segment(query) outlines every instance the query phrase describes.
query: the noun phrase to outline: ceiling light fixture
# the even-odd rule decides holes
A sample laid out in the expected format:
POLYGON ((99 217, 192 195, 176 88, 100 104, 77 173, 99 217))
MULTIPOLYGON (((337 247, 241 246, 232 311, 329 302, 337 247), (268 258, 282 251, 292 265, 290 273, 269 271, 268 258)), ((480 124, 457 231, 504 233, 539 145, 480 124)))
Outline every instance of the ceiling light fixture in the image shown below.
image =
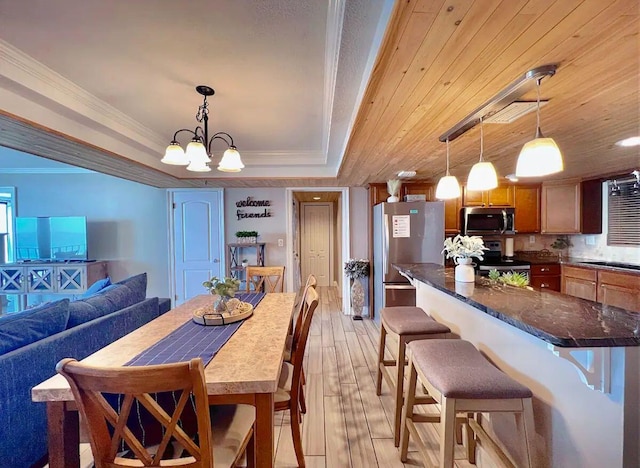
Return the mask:
POLYGON ((219 163, 217 170, 225 172, 238 172, 245 167, 236 148, 232 137, 227 132, 217 132, 209 138, 208 133, 208 106, 207 97, 215 94, 215 90, 208 86, 201 85, 196 87, 196 91, 204 97, 203 104, 199 106, 196 118, 199 123, 203 122, 203 126, 197 126, 193 131, 189 129, 181 129, 175 132, 173 139, 167 148, 161 162, 170 165, 182 165, 187 166, 186 170, 197 172, 208 172, 212 170, 209 166, 212 142, 217 139, 223 140, 228 147, 219 163), (191 142, 187 146, 185 153, 177 139, 177 135, 182 132, 187 132, 193 135, 191 142))
POLYGON ((480 118, 480 157, 479 162, 472 167, 467 180, 467 189, 473 191, 481 191, 490 190, 498 186, 496 171, 492 163, 483 161, 483 125, 482 118, 480 118))
POLYGON ((446 143, 446 175, 440 179, 437 186, 435 196, 437 198, 442 200, 458 198, 461 194, 460 186, 456 177, 450 175, 449 168, 449 141, 447 138, 446 143))
POLYGON ((535 138, 524 145, 518 157, 515 174, 519 177, 536 177, 545 176, 563 171, 563 159, 560 150, 555 142, 552 138, 544 137, 540 128, 540 84, 541 78, 538 78, 536 87, 537 95, 537 124, 535 138))
POLYGON ((633 136, 635 137, 630 137, 616 142, 615 144, 618 146, 625 147, 629 147, 636 146, 640 145, 640 136, 633 136))

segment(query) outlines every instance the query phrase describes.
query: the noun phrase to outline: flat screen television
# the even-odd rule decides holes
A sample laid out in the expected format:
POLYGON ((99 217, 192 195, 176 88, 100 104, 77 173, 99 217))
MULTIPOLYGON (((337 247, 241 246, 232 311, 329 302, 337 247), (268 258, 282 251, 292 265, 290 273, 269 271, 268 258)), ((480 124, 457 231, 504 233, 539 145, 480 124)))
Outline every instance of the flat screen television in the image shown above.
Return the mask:
POLYGON ((88 259, 87 248, 87 240, 86 217, 76 216, 66 217, 16 217, 16 239, 17 261, 80 261, 88 259))

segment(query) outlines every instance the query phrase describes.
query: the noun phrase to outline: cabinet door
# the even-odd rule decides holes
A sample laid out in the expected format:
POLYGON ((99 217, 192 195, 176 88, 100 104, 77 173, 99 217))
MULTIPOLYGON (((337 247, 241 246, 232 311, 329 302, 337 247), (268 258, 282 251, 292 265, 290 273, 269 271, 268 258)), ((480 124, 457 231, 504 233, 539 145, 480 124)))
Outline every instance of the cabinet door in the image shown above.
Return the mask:
POLYGON ((387 192, 387 188, 385 183, 370 183, 369 186, 369 193, 370 205, 372 206, 386 201, 390 194, 387 192))
POLYGON ((531 276, 531 286, 542 289, 546 289, 560 292, 561 288, 561 277, 558 275, 554 276, 531 276))
POLYGON ((27 274, 28 281, 27 288, 27 292, 41 293, 56 292, 57 290, 57 285, 55 279, 55 267, 45 266, 39 266, 37 267, 27 267, 27 274))
POLYGON ((514 186, 501 186, 487 192, 488 206, 493 206, 500 207, 505 206, 510 207, 514 206, 514 186))
POLYGON ((56 271, 58 279, 58 292, 63 292, 71 294, 80 293, 86 291, 87 287, 87 271, 86 266, 76 266, 68 265, 66 266, 57 267, 56 271))
POLYGON ((425 195, 425 201, 436 201, 434 194, 435 190, 434 185, 430 183, 418 182, 403 184, 403 196, 400 201, 404 201, 404 195, 425 195))
POLYGON ((541 226, 540 193, 540 186, 515 186, 514 191, 515 223, 515 228, 518 233, 536 233, 540 232, 541 226))
POLYGON ((460 218, 461 198, 451 199, 445 200, 445 235, 450 236, 454 236, 459 233, 460 229, 460 218))
POLYGON ((593 301, 596 301, 596 282, 594 281, 571 277, 563 276, 562 279, 562 292, 569 295, 593 301))
POLYGON ((4 266, 0 268, 0 293, 5 294, 17 294, 26 292, 27 284, 25 277, 26 268, 19 266, 4 266))
POLYGON ((579 233, 581 228, 580 223, 580 211, 581 195, 580 182, 574 183, 551 185, 542 185, 542 192, 541 202, 542 210, 542 222, 541 229, 542 233, 565 234, 579 233))
POLYGON ((632 288, 615 285, 604 283, 600 283, 597 292, 598 302, 608 305, 619 307, 631 311, 640 312, 640 307, 639 300, 640 292, 632 288))
POLYGON ((465 207, 482 206, 486 206, 488 202, 487 192, 481 191, 474 191, 468 190, 466 186, 463 189, 463 206, 465 207))

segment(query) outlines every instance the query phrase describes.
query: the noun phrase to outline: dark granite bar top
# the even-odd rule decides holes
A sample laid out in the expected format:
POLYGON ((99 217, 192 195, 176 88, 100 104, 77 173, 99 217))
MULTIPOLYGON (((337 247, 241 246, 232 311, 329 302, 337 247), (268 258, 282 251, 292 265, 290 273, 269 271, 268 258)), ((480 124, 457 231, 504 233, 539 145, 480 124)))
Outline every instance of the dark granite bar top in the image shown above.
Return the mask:
MULTIPOLYGON (((454 268, 443 268, 439 264, 393 264, 395 268, 406 275, 454 297, 502 321, 554 345, 573 348, 592 347, 640 346, 640 314, 551 291, 528 288, 520 288, 493 283, 486 278, 477 276, 472 292, 464 291, 465 295, 456 292, 456 283, 454 279, 454 268)), ((457 283, 468 290, 471 283, 457 283)))

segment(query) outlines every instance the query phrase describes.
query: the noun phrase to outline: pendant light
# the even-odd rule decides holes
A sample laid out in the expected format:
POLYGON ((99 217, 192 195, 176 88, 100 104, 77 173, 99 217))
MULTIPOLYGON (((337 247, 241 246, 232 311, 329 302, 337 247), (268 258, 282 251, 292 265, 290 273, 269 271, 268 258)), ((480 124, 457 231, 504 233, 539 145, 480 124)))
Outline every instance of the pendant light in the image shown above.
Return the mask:
POLYGON ((492 189, 498 187, 497 175, 494 167, 492 163, 483 161, 483 122, 481 117, 480 120, 480 155, 479 162, 473 166, 469 174, 467 182, 467 189, 471 191, 483 191, 492 189))
POLYGON ((537 95, 537 125, 535 137, 524 145, 518 157, 516 169, 516 176, 521 177, 536 177, 545 176, 563 171, 563 159, 559 148, 553 139, 544 137, 540 128, 540 84, 541 78, 539 78, 536 85, 537 95))
POLYGON ((446 175, 440 179, 437 186, 435 195, 437 199, 441 199, 442 200, 458 198, 461 194, 460 186, 456 177, 449 174, 449 140, 447 137, 446 144, 446 175))

